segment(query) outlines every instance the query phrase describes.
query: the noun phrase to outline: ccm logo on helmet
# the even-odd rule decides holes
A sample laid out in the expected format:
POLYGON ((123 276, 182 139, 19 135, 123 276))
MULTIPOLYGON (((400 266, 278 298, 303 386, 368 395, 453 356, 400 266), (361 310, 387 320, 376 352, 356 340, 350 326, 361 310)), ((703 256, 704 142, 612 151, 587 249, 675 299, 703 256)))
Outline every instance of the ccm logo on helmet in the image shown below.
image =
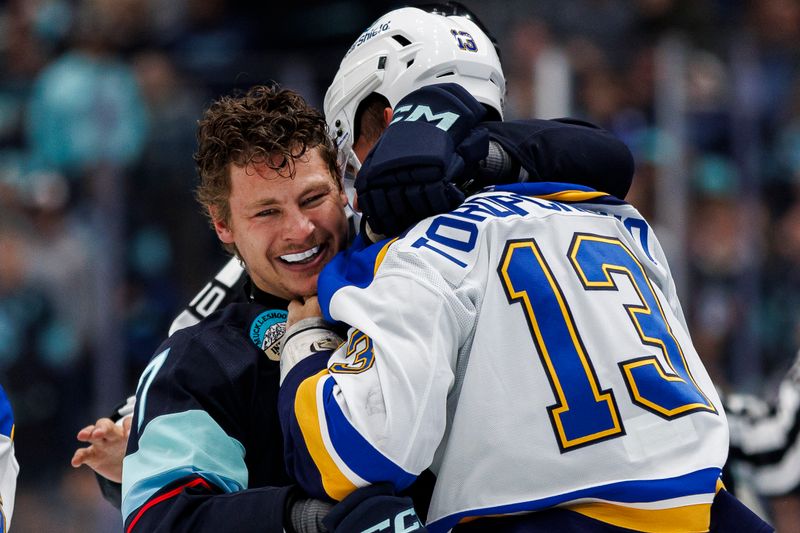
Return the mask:
POLYGON ((403 105, 394 111, 394 117, 390 124, 393 124, 400 121, 406 121, 413 122, 422 119, 430 123, 436 123, 436 127, 447 132, 451 126, 460 118, 460 115, 452 112, 443 112, 438 114, 434 114, 428 105, 403 105), (403 114, 410 111, 408 115, 403 114))

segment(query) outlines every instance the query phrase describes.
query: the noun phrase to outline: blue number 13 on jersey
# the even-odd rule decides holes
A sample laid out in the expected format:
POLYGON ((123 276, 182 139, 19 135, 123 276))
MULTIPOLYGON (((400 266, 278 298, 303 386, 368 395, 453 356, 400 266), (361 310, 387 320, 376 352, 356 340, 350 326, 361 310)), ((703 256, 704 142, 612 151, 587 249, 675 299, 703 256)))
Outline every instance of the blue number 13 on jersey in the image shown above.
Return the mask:
MULTIPOLYGON (((539 355, 556 398, 556 403, 547 408, 562 452, 623 435, 625 432, 613 390, 602 389, 563 292, 534 239, 508 241, 498 268, 498 272, 510 303, 521 304, 539 355)), ((626 277, 638 296, 639 301, 627 303, 624 307, 641 342, 660 351, 667 364, 666 369, 655 355, 618 362, 619 367, 633 403, 668 420, 697 411, 717 412, 692 377, 680 346, 674 336, 643 267, 628 248, 619 239, 586 234, 576 234, 571 243, 567 255, 585 291, 618 291, 617 282, 626 277)), ((613 335, 621 335, 620 331, 609 331, 613 335)))

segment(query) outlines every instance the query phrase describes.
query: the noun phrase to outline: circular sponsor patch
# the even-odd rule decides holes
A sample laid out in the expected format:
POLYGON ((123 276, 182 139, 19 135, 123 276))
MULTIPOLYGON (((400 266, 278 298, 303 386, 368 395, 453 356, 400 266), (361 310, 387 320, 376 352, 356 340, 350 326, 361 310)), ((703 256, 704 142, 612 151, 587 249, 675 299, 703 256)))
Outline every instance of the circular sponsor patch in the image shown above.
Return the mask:
POLYGON ((278 361, 280 353, 279 350, 280 342, 285 332, 288 313, 286 310, 280 310, 274 309, 261 312, 255 319, 251 325, 250 330, 250 337, 254 344, 264 350, 268 357, 273 360, 278 361))

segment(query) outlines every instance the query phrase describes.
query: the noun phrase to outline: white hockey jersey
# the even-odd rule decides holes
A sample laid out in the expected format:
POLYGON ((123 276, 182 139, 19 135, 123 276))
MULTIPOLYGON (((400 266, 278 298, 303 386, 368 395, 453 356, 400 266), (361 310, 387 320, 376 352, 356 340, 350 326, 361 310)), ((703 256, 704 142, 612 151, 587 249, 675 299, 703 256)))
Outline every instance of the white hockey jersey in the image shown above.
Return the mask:
POLYGON ((0 531, 8 531, 11 523, 15 500, 16 487, 19 468, 14 449, 14 420, 11 406, 4 390, 0 385, 0 531))
POLYGON ((664 255, 650 227, 632 206, 592 189, 553 183, 504 185, 472 197, 455 211, 420 222, 399 240, 355 247, 336 257, 320 276, 319 297, 325 318, 351 325, 347 341, 334 352, 323 371, 307 361, 283 361, 281 400, 289 470, 312 495, 341 499, 356 487, 385 480, 404 488, 423 470, 431 467, 437 478, 428 516, 429 531, 446 531, 464 519, 562 506, 617 526, 646 531, 700 531, 708 528, 710 508, 728 449, 728 427, 718 396, 692 344, 664 255))

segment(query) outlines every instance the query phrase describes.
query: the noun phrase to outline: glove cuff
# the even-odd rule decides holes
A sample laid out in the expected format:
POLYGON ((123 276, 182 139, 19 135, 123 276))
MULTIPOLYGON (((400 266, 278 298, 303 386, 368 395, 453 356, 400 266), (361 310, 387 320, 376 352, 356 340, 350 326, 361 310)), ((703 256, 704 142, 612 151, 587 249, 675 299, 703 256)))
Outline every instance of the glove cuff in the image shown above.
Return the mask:
POLYGON ((286 332, 283 338, 280 353, 280 382, 283 383, 284 378, 295 365, 304 359, 319 352, 335 350, 343 341, 331 328, 330 324, 320 317, 312 317, 301 320, 290 327, 286 332))

